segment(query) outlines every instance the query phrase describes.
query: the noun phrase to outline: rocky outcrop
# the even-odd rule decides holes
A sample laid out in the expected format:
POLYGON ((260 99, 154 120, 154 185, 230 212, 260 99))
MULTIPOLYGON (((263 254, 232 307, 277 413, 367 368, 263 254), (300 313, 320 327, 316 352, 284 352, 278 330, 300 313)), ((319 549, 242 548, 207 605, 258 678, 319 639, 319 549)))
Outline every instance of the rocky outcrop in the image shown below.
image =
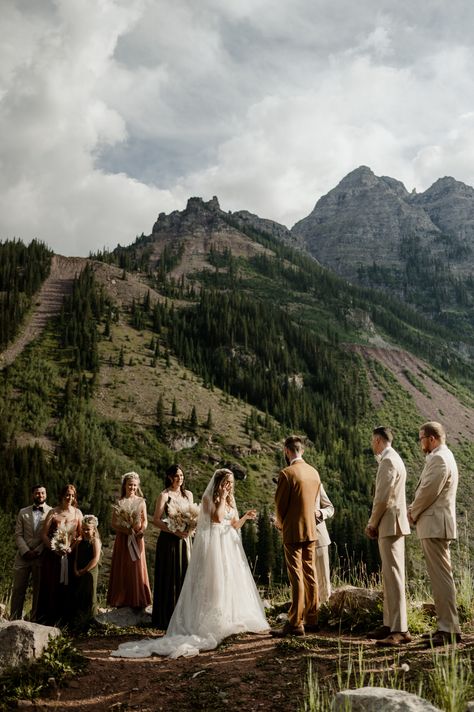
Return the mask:
POLYGON ((360 712, 399 712, 441 712, 439 709, 427 701, 416 695, 399 690, 376 687, 366 687, 353 690, 347 690, 337 693, 332 705, 333 712, 360 712))
POLYGON ((61 634, 60 628, 46 626, 21 620, 13 621, 8 621, 0 620, 0 675, 9 668, 16 667, 29 661, 40 657, 51 639, 55 638, 61 634))
POLYGON ((332 190, 318 201, 310 215, 297 223, 291 231, 318 261, 352 281, 357 281, 359 267, 369 267, 374 263, 397 270, 405 267, 404 241, 416 239, 419 249, 429 249, 430 257, 438 257, 460 272, 472 272, 474 265, 474 189, 449 177, 442 178, 422 194, 409 193, 400 181, 386 176, 378 177, 367 166, 361 166, 349 174, 332 190))
POLYGON ((421 206, 410 202, 408 193, 400 182, 388 177, 377 177, 367 166, 361 166, 345 177, 338 186, 320 199, 310 215, 297 223, 290 232, 302 240, 307 250, 323 264, 349 279, 356 279, 359 267, 370 266, 374 261, 401 268, 400 243, 405 236, 412 235, 425 237, 439 234, 440 230, 421 206))
POLYGON ((422 208, 429 216, 443 234, 451 238, 448 242, 452 258, 458 262, 465 258, 472 264, 474 260, 474 192, 473 188, 451 177, 445 177, 438 180, 424 193, 412 195, 410 199, 411 204, 422 208))

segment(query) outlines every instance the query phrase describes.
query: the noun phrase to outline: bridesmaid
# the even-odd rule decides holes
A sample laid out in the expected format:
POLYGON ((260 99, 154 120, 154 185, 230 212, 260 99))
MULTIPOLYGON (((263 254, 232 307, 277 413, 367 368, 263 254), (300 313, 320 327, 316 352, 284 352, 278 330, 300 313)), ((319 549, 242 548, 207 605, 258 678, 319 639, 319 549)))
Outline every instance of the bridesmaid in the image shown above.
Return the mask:
POLYGON ((85 515, 82 522, 81 537, 76 548, 74 567, 74 572, 76 579, 75 601, 74 612, 76 620, 79 624, 87 624, 97 613, 97 591, 98 569, 102 546, 98 530, 98 519, 93 515, 85 515))
POLYGON ((74 485, 68 484, 60 491, 60 502, 58 506, 50 510, 44 522, 42 533, 44 552, 41 574, 37 618, 37 622, 47 625, 63 625, 69 622, 73 614, 74 592, 74 582, 73 569, 74 551, 81 532, 82 514, 77 507, 77 493, 74 485), (58 542, 62 539, 62 544, 58 546, 58 542))
POLYGON ((138 474, 134 472, 129 472, 122 477, 121 498, 114 509, 112 519, 112 527, 116 533, 112 557, 107 602, 112 607, 131 607, 137 609, 143 609, 151 603, 151 594, 145 554, 144 533, 147 527, 147 516, 146 505, 140 487, 140 479, 138 474), (129 523, 125 520, 130 517, 129 523))
POLYGON ((185 500, 192 504, 193 500, 192 492, 184 488, 184 475, 180 465, 172 465, 165 473, 165 488, 157 498, 153 520, 153 524, 160 530, 156 548, 156 553, 152 623, 155 628, 166 630, 180 594, 189 561, 190 544, 185 533, 171 532, 164 520, 168 514, 168 504, 173 500, 179 502, 185 500))

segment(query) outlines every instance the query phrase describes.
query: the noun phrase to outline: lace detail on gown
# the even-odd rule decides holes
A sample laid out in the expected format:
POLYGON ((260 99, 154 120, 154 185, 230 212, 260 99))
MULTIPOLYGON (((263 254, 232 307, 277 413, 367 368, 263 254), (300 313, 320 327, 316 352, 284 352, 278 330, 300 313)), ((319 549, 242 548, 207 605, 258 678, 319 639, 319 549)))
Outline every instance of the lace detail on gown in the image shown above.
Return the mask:
POLYGON ((198 528, 190 562, 181 593, 165 636, 157 639, 148 639, 122 644, 112 655, 118 657, 147 657, 154 654, 176 658, 182 656, 189 657, 198 654, 200 650, 214 649, 225 638, 238 632, 261 632, 269 629, 263 606, 250 570, 242 545, 240 532, 230 525, 232 520, 237 514, 235 509, 226 513, 223 521, 198 528))

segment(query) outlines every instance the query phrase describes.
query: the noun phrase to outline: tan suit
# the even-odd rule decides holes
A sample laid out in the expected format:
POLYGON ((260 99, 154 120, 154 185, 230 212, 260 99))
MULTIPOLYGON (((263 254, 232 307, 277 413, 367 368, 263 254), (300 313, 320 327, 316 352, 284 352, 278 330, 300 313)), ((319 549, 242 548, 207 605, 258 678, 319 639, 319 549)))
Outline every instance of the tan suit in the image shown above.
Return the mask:
POLYGON ((333 517, 334 513, 334 508, 322 484, 319 492, 316 498, 315 511, 321 511, 321 519, 316 519, 317 525, 316 558, 315 563, 318 590, 319 606, 327 601, 331 594, 329 558, 328 548, 331 542, 329 534, 327 530, 326 519, 333 517))
POLYGON ((14 562, 14 574, 10 616, 13 620, 22 618, 24 602, 30 576, 32 580, 33 595, 31 615, 30 619, 35 621, 40 580, 41 562, 41 554, 43 550, 43 544, 41 536, 43 524, 48 512, 51 508, 46 503, 42 505, 43 511, 34 514, 32 505, 21 509, 17 516, 15 528, 15 540, 17 548, 17 552, 14 562), (23 558, 24 554, 30 551, 35 551, 40 555, 32 560, 23 558))
POLYGON ((317 470, 299 458, 281 471, 275 495, 276 513, 276 524, 282 531, 286 564, 292 592, 292 601, 288 617, 291 626, 298 627, 305 622, 309 625, 317 624, 318 594, 315 572, 315 553, 317 534, 315 515, 315 504, 320 486, 320 479, 317 470))
POLYGON ((453 454, 446 445, 442 444, 426 456, 426 463, 416 488, 414 500, 409 509, 413 520, 416 524, 417 534, 421 542, 433 592, 438 621, 438 630, 459 634, 460 629, 456 603, 456 594, 453 577, 450 554, 450 541, 457 537, 456 516, 456 496, 458 481, 458 468, 453 454))
POLYGON ((373 504, 368 526, 377 530, 379 550, 382 564, 384 595, 383 625, 389 627, 391 632, 407 632, 408 627, 407 620, 405 585, 405 536, 411 534, 407 514, 405 487, 406 483, 406 468, 399 454, 389 445, 382 453, 377 473, 373 504))

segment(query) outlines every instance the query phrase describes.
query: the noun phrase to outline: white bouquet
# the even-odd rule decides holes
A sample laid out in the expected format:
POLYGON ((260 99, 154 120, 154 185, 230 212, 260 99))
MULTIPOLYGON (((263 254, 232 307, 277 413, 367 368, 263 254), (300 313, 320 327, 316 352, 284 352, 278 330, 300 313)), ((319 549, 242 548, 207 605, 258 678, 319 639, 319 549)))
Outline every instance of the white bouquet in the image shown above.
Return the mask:
POLYGON ((140 510, 135 499, 133 498, 125 498, 120 500, 112 506, 118 526, 126 529, 133 530, 136 525, 140 523, 140 510))
POLYGON ((52 536, 51 541, 51 550, 62 554, 67 552, 70 546, 70 539, 68 531, 65 527, 58 527, 52 536))
POLYGON ((167 525, 169 530, 173 533, 179 532, 191 534, 196 528, 200 509, 200 505, 192 503, 186 498, 173 499, 167 504, 167 517, 163 520, 167 525))
POLYGON ((68 530, 64 527, 58 527, 51 537, 51 550, 60 554, 61 555, 60 570, 60 583, 68 586, 68 559, 67 555, 70 550, 70 536, 68 530))

